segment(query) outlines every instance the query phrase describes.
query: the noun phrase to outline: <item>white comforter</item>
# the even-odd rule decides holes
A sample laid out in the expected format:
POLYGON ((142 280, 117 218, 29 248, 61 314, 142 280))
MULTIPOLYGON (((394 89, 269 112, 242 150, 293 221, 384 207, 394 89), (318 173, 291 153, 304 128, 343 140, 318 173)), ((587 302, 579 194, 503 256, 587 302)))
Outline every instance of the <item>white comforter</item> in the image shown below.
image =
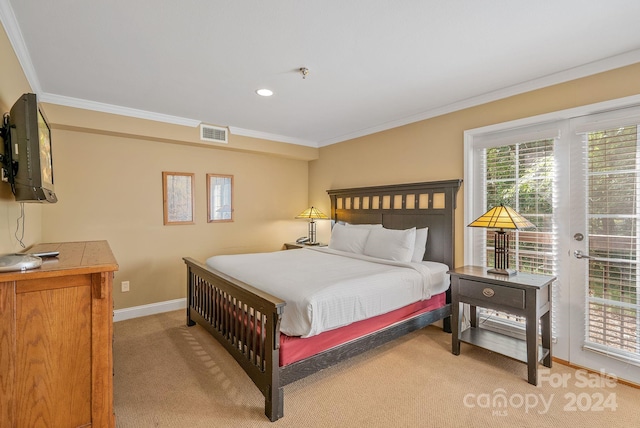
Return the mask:
POLYGON ((213 256, 206 261, 207 265, 277 297, 287 302, 281 322, 281 331, 287 335, 308 337, 361 320, 388 312, 420 300, 426 299, 445 290, 449 284, 446 265, 432 262, 412 263, 395 262, 324 248, 304 248, 306 249, 262 253, 213 256))

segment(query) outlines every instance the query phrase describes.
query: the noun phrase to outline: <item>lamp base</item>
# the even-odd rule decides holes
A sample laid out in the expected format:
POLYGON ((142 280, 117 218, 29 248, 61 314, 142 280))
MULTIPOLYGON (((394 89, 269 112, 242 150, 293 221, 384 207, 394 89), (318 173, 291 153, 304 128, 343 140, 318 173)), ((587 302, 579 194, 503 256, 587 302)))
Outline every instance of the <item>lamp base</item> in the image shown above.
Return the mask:
POLYGON ((493 268, 487 270, 487 273, 496 274, 506 276, 513 276, 517 274, 517 271, 512 269, 503 269, 493 268))

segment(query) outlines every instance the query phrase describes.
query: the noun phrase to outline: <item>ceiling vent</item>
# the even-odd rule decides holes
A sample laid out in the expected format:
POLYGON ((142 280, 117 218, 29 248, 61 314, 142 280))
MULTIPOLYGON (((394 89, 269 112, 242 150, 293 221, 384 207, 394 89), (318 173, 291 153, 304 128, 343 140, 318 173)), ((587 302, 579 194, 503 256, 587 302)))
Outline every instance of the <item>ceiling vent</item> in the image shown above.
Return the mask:
POLYGON ((208 125, 200 124, 200 139, 203 141, 228 144, 228 138, 227 129, 225 128, 208 125))

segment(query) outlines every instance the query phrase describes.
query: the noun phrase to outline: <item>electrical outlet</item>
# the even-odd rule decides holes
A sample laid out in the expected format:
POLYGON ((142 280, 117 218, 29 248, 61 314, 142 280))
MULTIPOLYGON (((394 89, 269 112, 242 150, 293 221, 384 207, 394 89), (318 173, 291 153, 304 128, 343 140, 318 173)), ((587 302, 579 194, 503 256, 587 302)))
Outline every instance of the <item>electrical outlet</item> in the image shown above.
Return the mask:
POLYGON ((129 281, 122 281, 121 286, 121 291, 124 292, 128 292, 130 289, 130 285, 129 281))

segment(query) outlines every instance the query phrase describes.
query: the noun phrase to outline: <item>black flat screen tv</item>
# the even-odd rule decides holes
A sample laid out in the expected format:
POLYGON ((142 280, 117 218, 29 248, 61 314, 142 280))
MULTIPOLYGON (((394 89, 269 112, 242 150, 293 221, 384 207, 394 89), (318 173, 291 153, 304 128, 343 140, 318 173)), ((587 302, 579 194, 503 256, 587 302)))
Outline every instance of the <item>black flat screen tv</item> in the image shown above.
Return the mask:
POLYGON ((17 167, 12 168, 13 177, 12 186, 16 201, 29 202, 48 202, 53 203, 57 202, 54 187, 53 166, 51 144, 51 134, 49 125, 37 102, 36 94, 26 93, 19 98, 10 110, 9 119, 9 135, 11 147, 11 156, 13 163, 17 162, 17 167))

